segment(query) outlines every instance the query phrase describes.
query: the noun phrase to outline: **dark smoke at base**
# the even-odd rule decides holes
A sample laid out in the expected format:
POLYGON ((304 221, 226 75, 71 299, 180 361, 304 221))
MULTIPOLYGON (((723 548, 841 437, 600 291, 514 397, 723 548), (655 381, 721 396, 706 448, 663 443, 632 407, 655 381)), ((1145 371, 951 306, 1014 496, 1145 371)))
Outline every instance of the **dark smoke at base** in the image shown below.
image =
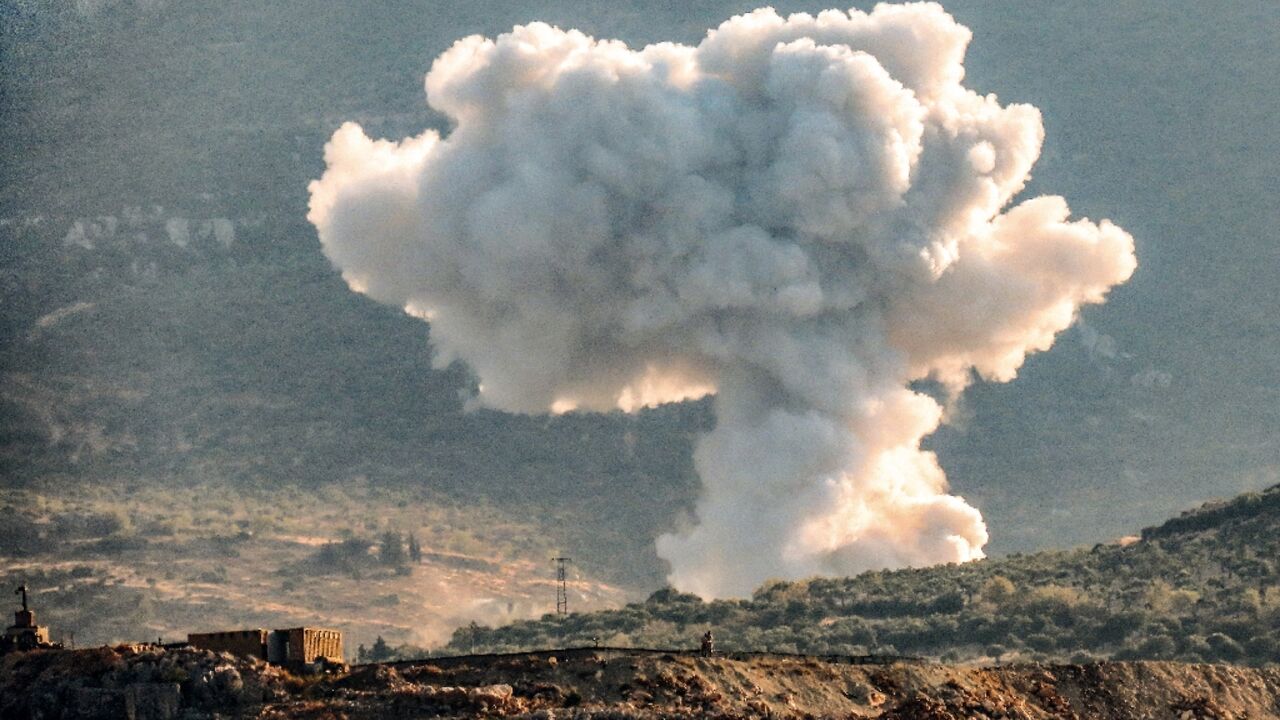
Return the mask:
POLYGON ((356 124, 343 125, 326 148, 327 172, 311 186, 311 213, 326 253, 356 290, 430 320, 441 363, 463 358, 483 380, 480 403, 518 413, 635 407, 714 393, 718 427, 699 442, 695 460, 703 486, 694 522, 656 541, 676 587, 706 596, 744 595, 766 578, 854 573, 873 568, 980 558, 988 536, 979 512, 948 492, 945 475, 919 442, 941 423, 941 405, 908 385, 928 377, 959 393, 976 375, 1010 381, 1029 352, 1047 349, 1084 303, 1096 303, 1135 269, 1132 238, 1109 222, 1071 221, 1064 199, 1044 196, 1009 207, 1039 154, 1043 132, 1038 111, 1026 105, 1007 106, 963 88, 963 56, 971 34, 934 3, 783 17, 767 9, 731 19, 695 47, 664 43, 639 50, 536 23, 493 39, 466 37, 438 59, 425 79, 429 104, 455 122, 447 137, 431 131, 399 143, 369 140, 356 124))

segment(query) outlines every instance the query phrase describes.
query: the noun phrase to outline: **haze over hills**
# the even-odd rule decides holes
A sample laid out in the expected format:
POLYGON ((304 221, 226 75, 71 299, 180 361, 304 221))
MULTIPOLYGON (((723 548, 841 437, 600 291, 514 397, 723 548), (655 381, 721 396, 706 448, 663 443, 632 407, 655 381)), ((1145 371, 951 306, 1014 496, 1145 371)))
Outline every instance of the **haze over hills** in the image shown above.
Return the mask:
MULTIPOLYGON (((300 2, 119 3, 7 5, 1 39, 0 298, 0 466, 10 488, 113 483, 308 485, 367 477, 376 484, 427 486, 443 498, 492 502, 513 513, 554 517, 546 531, 591 572, 639 590, 657 587, 666 571, 650 546, 693 502, 691 440, 711 423, 705 402, 663 407, 637 416, 573 414, 553 419, 461 410, 476 380, 463 365, 432 371, 428 325, 352 294, 324 259, 305 216, 305 183, 321 174, 321 146, 341 120, 358 119, 370 132, 398 138, 441 123, 423 104, 421 79, 431 60, 458 37, 540 19, 639 44, 670 39, 689 42, 750 3, 708 3, 693 9, 643 3, 580 4, 386 3, 316 8, 300 2)), ((1030 192, 1061 192, 1080 216, 1114 218, 1138 238, 1139 271, 1051 352, 1032 358, 1012 385, 971 387, 951 424, 930 440, 955 488, 985 513, 997 552, 1094 542, 1170 514, 1193 501, 1275 483, 1277 468, 1279 228, 1271 169, 1280 122, 1270 85, 1279 69, 1270 31, 1280 20, 1274 2, 1224 3, 948 3, 948 9, 975 32, 967 66, 971 86, 1043 109, 1047 145, 1030 192)), ((782 11, 820 8, 785 2, 782 11)))
MULTIPOLYGON (((1276 556, 1280 518, 1280 487, 1189 511, 1120 544, 945 566, 765 585, 749 600, 705 602, 667 589, 615 611, 574 614, 500 628, 463 627, 437 656, 383 664, 388 655, 360 648, 363 666, 303 679, 260 660, 186 647, 139 644, 16 653, 0 657, 0 713, 15 717, 116 717, 127 708, 181 709, 200 717, 227 712, 308 718, 338 710, 352 717, 516 716, 545 711, 577 717, 843 717, 853 712, 863 717, 1189 718, 1273 717, 1280 685, 1276 556), (715 656, 703 656, 690 649, 708 626, 717 634, 715 656), (528 645, 543 649, 523 654, 484 654, 528 645), (920 653, 927 658, 885 656, 895 652, 920 653)), ((260 539, 250 535, 191 541, 208 556, 262 558, 260 539)), ((358 615, 358 623, 415 616, 413 604, 391 609, 347 597, 327 610, 358 615)), ((43 594, 82 614, 113 586, 90 583, 43 594)), ((172 599, 143 598, 124 607, 103 607, 98 619, 120 622, 145 613, 152 602, 173 613, 172 599)), ((58 521, 79 539, 104 529, 104 518, 66 513, 58 521)), ((335 592, 333 577, 307 579, 307 594, 335 592)), ((257 594, 265 589, 243 581, 239 564, 231 587, 257 594)), ((332 491, 314 503, 352 513, 332 491)), ((370 566, 367 585, 382 589, 388 581, 370 566)), ((222 612, 206 594, 199 613, 222 612)), ((515 538, 489 536, 487 546, 506 545, 515 538)), ((263 609, 241 608, 244 617, 264 618, 263 609)), ((432 559, 425 576, 448 572, 432 559)), ((10 516, 0 531, 23 527, 10 516)), ((85 572, 60 572, 82 583, 85 572)), ((298 594, 276 595, 278 605, 298 594)))

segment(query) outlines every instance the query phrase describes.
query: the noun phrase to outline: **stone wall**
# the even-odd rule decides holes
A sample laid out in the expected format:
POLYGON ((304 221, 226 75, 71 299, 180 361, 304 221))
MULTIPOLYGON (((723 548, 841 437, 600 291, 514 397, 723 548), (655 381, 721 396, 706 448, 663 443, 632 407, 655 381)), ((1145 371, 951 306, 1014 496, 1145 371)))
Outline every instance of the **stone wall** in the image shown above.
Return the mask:
POLYGON ((236 655, 267 659, 266 641, 268 632, 262 629, 188 634, 188 643, 197 648, 217 652, 228 652, 236 655))

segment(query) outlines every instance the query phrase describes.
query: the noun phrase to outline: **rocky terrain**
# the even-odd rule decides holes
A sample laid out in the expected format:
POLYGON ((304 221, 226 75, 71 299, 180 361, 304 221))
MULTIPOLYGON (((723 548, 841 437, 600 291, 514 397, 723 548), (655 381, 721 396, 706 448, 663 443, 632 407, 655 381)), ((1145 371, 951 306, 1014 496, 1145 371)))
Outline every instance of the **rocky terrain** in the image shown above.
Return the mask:
POLYGON ((217 712, 240 712, 272 702, 287 700, 302 684, 278 668, 234 656, 194 650, 167 650, 154 646, 129 645, 78 650, 33 651, 0 657, 0 718, 173 718, 185 716, 207 717, 217 712))
POLYGON ((0 718, 202 718, 206 717, 307 718, 511 717, 522 718, 837 718, 926 719, 970 718, 1259 719, 1280 717, 1280 670, 1151 662, 975 667, 865 658, 735 654, 704 658, 689 653, 595 648, 506 655, 454 657, 384 665, 368 665, 321 678, 300 678, 253 660, 199 651, 125 646, 114 648, 12 655, 0 663, 0 718))

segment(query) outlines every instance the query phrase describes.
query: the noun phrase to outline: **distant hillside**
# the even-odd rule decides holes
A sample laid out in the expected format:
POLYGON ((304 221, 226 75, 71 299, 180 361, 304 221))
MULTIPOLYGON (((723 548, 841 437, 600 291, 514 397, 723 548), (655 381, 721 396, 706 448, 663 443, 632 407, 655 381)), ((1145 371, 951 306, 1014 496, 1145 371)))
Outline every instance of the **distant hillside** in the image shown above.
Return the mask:
MULTIPOLYGON (((0 412, 0 484, 47 493, 99 483, 287 488, 366 479, 379 486, 427 488, 458 500, 490 503, 530 518, 591 574, 642 592, 658 586, 667 572, 651 546, 694 502, 691 441, 712 422, 705 402, 663 408, 632 418, 614 414, 547 418, 461 411, 476 380, 466 367, 432 368, 428 325, 351 293, 325 260, 305 215, 306 183, 320 174, 322 145, 342 120, 356 119, 371 133, 395 138, 445 123, 425 107, 421 80, 432 59, 458 38, 540 19, 631 42, 698 41, 708 27, 763 3, 746 0, 497 3, 456 0, 318 4, 299 0, 197 3, 156 0, 0 3, 0 412)), ((1140 268, 1134 279, 1007 386, 975 386, 932 443, 957 490, 987 515, 996 552, 1093 542, 1205 498, 1277 483, 1280 314, 1274 313, 1279 221, 1270 191, 1280 116, 1272 86, 1280 68, 1273 37, 1280 8, 1273 0, 1013 3, 1002 0, 953 0, 946 6, 976 33, 966 70, 974 88, 1043 108, 1048 136, 1032 190, 1064 193, 1081 216, 1113 218, 1138 238, 1140 268)), ((779 11, 817 10, 832 3, 787 0, 779 11)))
MULTIPOLYGON (((49 494, 98 483, 289 488, 368 480, 389 488, 423 489, 464 502, 491 504, 529 518, 591 575, 645 590, 659 585, 666 573, 651 544, 693 500, 692 439, 710 423, 705 401, 628 416, 525 417, 462 410, 477 381, 462 364, 433 369, 428 324, 350 292, 321 254, 313 229, 304 221, 306 183, 320 174, 322 145, 340 121, 356 117, 376 130, 399 136, 436 122, 422 102, 421 78, 432 57, 475 27, 476 13, 459 5, 448 23, 409 21, 423 9, 409 2, 314 11, 310 4, 237 1, 223 6, 111 2, 62 7, 17 5, 0 14, 0 143, 12 151, 0 171, 0 485, 49 494)), ((0 543, 0 557, 17 551, 0 543)))
POLYGON ((947 660, 1018 659, 1079 661, 1096 658, 1240 662, 1258 665, 1280 661, 1280 490, 1279 486, 1194 510, 1118 543, 1065 552, 1048 552, 932 568, 869 573, 853 578, 771 583, 759 589, 750 600, 705 602, 667 589, 619 610, 544 619, 499 628, 459 629, 446 651, 460 652, 469 647, 500 650, 592 644, 668 647, 691 646, 705 629, 712 629, 720 646, 729 649, 831 654, 900 653, 947 660))
MULTIPOLYGON (((183 637, 202 630, 321 625, 345 632, 350 655, 381 637, 394 644, 435 645, 446 641, 454 628, 475 621, 493 624, 540 616, 555 604, 553 556, 565 555, 561 538, 545 530, 555 520, 476 501, 460 502, 454 493, 350 481, 289 487, 218 483, 180 488, 151 483, 103 484, 48 495, 0 488, 0 588, 29 587, 34 607, 56 640, 81 646, 183 637)), ((633 589, 603 582, 598 575, 574 563, 569 572, 569 596, 576 609, 605 609, 639 597, 633 589)))

